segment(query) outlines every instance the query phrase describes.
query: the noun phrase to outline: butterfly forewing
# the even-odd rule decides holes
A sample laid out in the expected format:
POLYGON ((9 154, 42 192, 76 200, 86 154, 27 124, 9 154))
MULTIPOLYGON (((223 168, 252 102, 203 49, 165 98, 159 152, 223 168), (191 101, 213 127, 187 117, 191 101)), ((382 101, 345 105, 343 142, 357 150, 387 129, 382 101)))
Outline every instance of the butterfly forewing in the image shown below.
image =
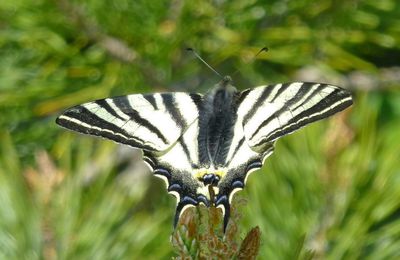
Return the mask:
POLYGON ((349 92, 338 87, 332 85, 316 83, 308 83, 296 82, 294 83, 281 84, 257 87, 246 92, 242 92, 243 98, 238 110, 238 116, 243 119, 243 126, 246 139, 248 145, 256 149, 266 143, 271 142, 308 124, 336 113, 344 109, 352 104, 352 98, 349 92))
POLYGON ((144 95, 138 94, 105 99, 87 103, 73 107, 65 111, 62 115, 58 117, 56 122, 63 127, 86 134, 96 135, 138 148, 151 151, 161 152, 166 150, 177 141, 184 132, 198 117, 198 111, 196 103, 201 99, 201 95, 196 94, 178 93, 163 93, 144 95))

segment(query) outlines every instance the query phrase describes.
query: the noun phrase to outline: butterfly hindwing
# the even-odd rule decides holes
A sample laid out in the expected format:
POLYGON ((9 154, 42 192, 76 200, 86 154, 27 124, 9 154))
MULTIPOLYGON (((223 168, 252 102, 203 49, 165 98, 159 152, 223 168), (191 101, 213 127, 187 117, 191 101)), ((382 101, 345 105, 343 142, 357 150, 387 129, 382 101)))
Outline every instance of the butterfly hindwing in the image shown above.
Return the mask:
POLYGON ((202 195, 197 192, 201 185, 198 180, 195 179, 193 175, 194 168, 199 165, 199 156, 197 144, 197 138, 199 131, 198 120, 195 120, 182 135, 166 153, 160 155, 147 151, 144 152, 144 159, 153 171, 156 177, 158 177, 164 180, 168 192, 176 197, 177 201, 176 211, 174 221, 174 226, 176 226, 180 216, 187 207, 196 206, 201 202, 208 206, 208 200, 202 195))

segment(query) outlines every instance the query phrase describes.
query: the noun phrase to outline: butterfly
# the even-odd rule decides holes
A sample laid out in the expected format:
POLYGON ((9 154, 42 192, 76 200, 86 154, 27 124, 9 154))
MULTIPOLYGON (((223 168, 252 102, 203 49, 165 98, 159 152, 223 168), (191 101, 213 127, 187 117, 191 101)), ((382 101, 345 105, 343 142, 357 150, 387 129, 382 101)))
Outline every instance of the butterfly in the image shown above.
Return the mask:
POLYGON ((103 99, 75 106, 66 110, 56 119, 56 123, 65 128, 85 134, 100 136, 142 150, 144 160, 155 175, 165 181, 168 192, 176 197, 177 201, 174 223, 175 228, 180 217, 187 208, 202 204, 208 207, 216 207, 222 209, 223 219, 223 228, 225 232, 229 219, 231 202, 235 193, 243 189, 250 173, 262 167, 264 161, 273 153, 275 141, 280 138, 308 124, 332 115, 352 105, 352 97, 349 91, 330 84, 299 82, 261 86, 239 92, 232 84, 232 78, 226 76, 205 94, 177 92, 148 94, 136 94, 103 99))

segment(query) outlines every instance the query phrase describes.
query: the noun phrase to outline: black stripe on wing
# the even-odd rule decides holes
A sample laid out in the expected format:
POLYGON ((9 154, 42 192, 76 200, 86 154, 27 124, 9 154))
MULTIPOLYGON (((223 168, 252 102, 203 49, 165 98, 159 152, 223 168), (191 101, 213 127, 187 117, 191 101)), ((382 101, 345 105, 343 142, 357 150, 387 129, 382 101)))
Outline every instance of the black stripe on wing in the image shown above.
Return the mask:
POLYGON ((235 149, 232 154, 229 160, 226 164, 227 165, 229 165, 232 159, 235 158, 236 155, 239 150, 243 144, 245 140, 245 139, 244 135, 239 141, 236 146, 235 149))
POLYGON ((200 94, 190 93, 189 95, 191 99, 196 106, 198 110, 200 110, 201 104, 203 101, 203 96, 200 94))
MULTIPOLYGON (((273 89, 273 87, 267 87, 262 93, 260 96, 247 113, 243 119, 243 124, 247 124, 249 120, 253 117, 257 110, 269 96, 273 89)), ((245 99, 242 97, 243 96, 243 92, 241 95, 241 99, 241 100, 245 99)), ((247 96, 249 92, 244 92, 246 93, 248 93, 244 95, 247 96)))
POLYGON ((241 92, 240 93, 239 97, 238 97, 236 105, 237 105, 237 106, 243 102, 243 101, 248 95, 251 91, 253 89, 248 88, 250 89, 246 89, 241 92))
POLYGON ((271 102, 273 102, 278 98, 282 95, 281 94, 285 92, 290 85, 293 85, 290 83, 285 83, 281 85, 277 91, 275 95, 271 100, 271 102))
POLYGON ((100 100, 94 101, 98 106, 103 108, 104 109, 109 113, 115 117, 121 120, 124 120, 124 118, 123 118, 119 115, 118 114, 109 104, 106 100, 107 99, 104 99, 100 100))
MULTIPOLYGON (((312 100, 315 96, 320 94, 322 90, 326 87, 326 84, 318 84, 318 85, 314 91, 304 100, 298 105, 296 107, 292 108, 292 110, 296 110, 312 100)), ((303 83, 303 87, 305 85, 310 87, 316 84, 314 83, 303 83)), ((301 93, 299 93, 297 94, 303 95, 305 95, 301 93)), ((305 94, 307 94, 306 92, 305 94)))
POLYGON ((159 109, 157 105, 156 101, 153 94, 146 94, 148 95, 143 95, 143 99, 144 97, 149 103, 150 104, 151 104, 154 110, 155 110, 159 109))
POLYGON ((114 100, 114 104, 125 114, 132 118, 131 119, 131 120, 142 126, 147 128, 165 143, 168 143, 168 140, 160 130, 152 124, 145 118, 141 117, 137 111, 131 106, 127 96, 123 96, 116 99, 114 100))
POLYGON ((182 114, 181 114, 179 110, 175 104, 175 100, 174 96, 170 95, 162 95, 162 100, 164 105, 166 109, 177 125, 184 129, 187 127, 188 122, 185 121, 182 114))
POLYGON ((85 134, 100 136, 113 140, 117 142, 141 148, 143 145, 141 140, 132 136, 131 136, 122 129, 107 121, 99 117, 95 114, 82 106, 77 106, 68 110, 63 114, 56 119, 56 123, 66 128, 85 134))
POLYGON ((182 148, 186 156, 188 161, 189 161, 192 166, 194 165, 193 159, 190 157, 190 153, 189 148, 187 144, 183 138, 181 137, 178 141, 177 145, 180 145, 182 148))

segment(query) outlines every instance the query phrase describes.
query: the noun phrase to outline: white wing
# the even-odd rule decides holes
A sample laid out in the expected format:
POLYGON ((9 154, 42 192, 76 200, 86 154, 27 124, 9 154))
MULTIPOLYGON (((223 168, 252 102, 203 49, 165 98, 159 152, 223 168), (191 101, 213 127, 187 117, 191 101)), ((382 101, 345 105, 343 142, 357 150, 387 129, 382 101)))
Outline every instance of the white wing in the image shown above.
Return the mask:
POLYGON ((256 150, 260 149, 264 145, 271 142, 304 126, 315 121, 325 118, 338 112, 346 108, 352 104, 352 98, 349 92, 336 86, 318 83, 310 83, 296 82, 291 83, 263 86, 243 91, 240 98, 240 104, 238 110, 238 120, 242 120, 245 138, 249 146, 256 150))
POLYGON ((161 152, 166 150, 173 145, 186 130, 198 117, 198 109, 197 105, 201 100, 202 96, 199 94, 177 93, 161 93, 144 95, 138 94, 98 100, 73 107, 67 110, 56 119, 57 124, 72 130, 86 134, 95 135, 110 139, 114 141, 153 152, 161 152))

